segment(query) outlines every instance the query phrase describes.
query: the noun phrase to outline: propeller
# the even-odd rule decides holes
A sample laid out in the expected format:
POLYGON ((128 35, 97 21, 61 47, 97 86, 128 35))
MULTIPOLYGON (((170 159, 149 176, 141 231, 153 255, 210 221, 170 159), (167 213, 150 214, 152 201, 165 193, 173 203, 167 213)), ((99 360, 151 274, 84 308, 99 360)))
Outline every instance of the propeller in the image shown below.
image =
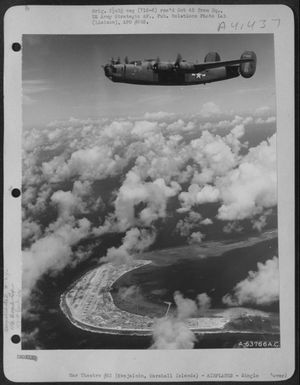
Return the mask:
POLYGON ((125 56, 124 60, 125 64, 128 64, 129 62, 128 56, 125 56))
POLYGON ((182 58, 181 54, 178 54, 175 62, 174 66, 176 70, 180 68, 180 64, 182 60, 182 58))
POLYGON ((158 69, 158 64, 160 63, 160 59, 158 56, 155 63, 154 62, 152 69, 153 67, 153 70, 157 71, 158 69))

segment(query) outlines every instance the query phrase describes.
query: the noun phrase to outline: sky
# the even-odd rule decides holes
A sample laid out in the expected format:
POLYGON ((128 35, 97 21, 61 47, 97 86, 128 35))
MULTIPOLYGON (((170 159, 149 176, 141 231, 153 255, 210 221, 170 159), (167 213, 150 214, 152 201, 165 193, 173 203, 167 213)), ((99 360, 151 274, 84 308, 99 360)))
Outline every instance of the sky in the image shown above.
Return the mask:
POLYGON ((126 116, 139 116, 147 112, 179 112, 183 114, 198 113, 204 103, 212 102, 218 105, 224 113, 231 111, 238 113, 251 113, 262 106, 266 106, 275 112, 275 88, 273 35, 266 34, 178 35, 155 35, 23 35, 23 121, 25 127, 42 126, 56 120, 66 120, 72 117, 79 119, 126 116), (257 56, 257 71, 251 79, 238 78, 199 86, 146 86, 114 83, 105 77, 101 66, 109 62, 110 58, 120 56, 122 60, 127 55, 130 60, 155 58, 159 56, 161 60, 174 60, 179 52, 187 60, 201 63, 208 52, 217 51, 223 60, 238 59, 245 50, 253 50, 257 56))

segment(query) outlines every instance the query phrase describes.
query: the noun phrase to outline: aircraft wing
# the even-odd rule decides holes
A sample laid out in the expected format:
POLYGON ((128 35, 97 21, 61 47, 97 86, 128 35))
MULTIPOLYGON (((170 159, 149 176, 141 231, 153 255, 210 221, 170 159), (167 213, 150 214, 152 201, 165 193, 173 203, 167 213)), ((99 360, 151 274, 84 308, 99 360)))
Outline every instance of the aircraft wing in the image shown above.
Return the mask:
POLYGON ((208 69, 221 67, 228 66, 236 66, 242 63, 245 63, 254 61, 254 59, 252 58, 244 58, 242 59, 241 59, 226 61, 209 62, 198 64, 194 64, 194 70, 199 72, 208 69))

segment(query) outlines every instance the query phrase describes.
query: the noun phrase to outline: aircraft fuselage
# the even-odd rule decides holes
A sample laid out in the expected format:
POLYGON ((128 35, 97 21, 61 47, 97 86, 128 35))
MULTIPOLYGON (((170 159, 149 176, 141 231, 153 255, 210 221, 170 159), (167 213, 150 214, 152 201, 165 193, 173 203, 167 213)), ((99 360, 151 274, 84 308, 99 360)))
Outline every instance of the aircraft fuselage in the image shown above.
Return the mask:
POLYGON ((238 67, 230 67, 226 66, 204 70, 199 72, 193 70, 193 64, 184 70, 179 70, 168 68, 168 62, 159 64, 162 70, 153 71, 153 64, 150 62, 143 62, 141 63, 117 64, 112 67, 108 66, 105 67, 105 74, 111 81, 124 83, 144 85, 192 85, 203 84, 237 77, 240 75, 238 67))

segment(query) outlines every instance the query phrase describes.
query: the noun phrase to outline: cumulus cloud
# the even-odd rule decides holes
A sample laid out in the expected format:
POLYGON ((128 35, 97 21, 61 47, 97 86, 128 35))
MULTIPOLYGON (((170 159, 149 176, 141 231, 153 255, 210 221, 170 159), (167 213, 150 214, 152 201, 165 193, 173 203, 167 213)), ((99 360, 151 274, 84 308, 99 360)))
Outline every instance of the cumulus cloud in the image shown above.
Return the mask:
POLYGON ((152 337, 153 339, 153 343, 150 349, 167 349, 171 350, 176 349, 193 349, 196 338, 193 332, 189 329, 185 323, 181 321, 176 318, 163 318, 158 320, 154 326, 152 337))
POLYGON ((223 303, 229 306, 254 305, 268 305, 278 301, 279 299, 279 265, 277 256, 263 263, 257 263, 257 271, 250 271, 247 278, 239 283, 233 288, 232 293, 226 294, 223 298, 223 303))
POLYGON ((200 313, 200 315, 205 315, 206 311, 211 308, 211 298, 206 294, 208 293, 202 293, 197 296, 198 313, 200 313))
POLYGON ((162 120, 167 118, 175 116, 174 115, 174 113, 167 112, 161 111, 157 112, 147 112, 144 114, 144 118, 147 120, 162 120))
POLYGON ((240 118, 236 117, 237 124, 224 138, 205 131, 200 138, 191 142, 191 148, 197 150, 193 158, 201 167, 201 172, 195 170, 192 182, 186 191, 182 191, 179 195, 181 206, 177 212, 188 212, 193 206, 211 202, 221 202, 217 218, 221 220, 240 220, 252 217, 277 204, 276 189, 276 134, 267 140, 261 142, 258 146, 250 148, 247 154, 242 157, 239 153, 241 146, 240 138, 244 135, 244 124, 240 123, 240 118))
POLYGON ((200 138, 192 140, 191 143, 192 156, 195 161, 202 169, 207 170, 205 169, 211 170, 212 176, 216 176, 223 175, 229 170, 236 165, 237 161, 237 156, 232 150, 229 144, 219 135, 214 135, 208 131, 204 131, 200 138))
POLYGON ((65 191, 59 190, 54 192, 50 198, 51 203, 57 206, 60 216, 66 219, 71 215, 76 214, 84 214, 92 212, 98 209, 103 203, 101 197, 96 198, 93 195, 91 186, 91 182, 87 181, 82 182, 80 181, 75 181, 73 185, 73 191, 65 191))
POLYGON ((179 199, 181 203, 181 208, 177 211, 182 212, 189 211, 193 206, 206 203, 218 202, 220 193, 218 189, 211 185, 206 185, 202 188, 196 184, 191 184, 189 187, 187 192, 183 192, 179 194, 179 199))
POLYGON ((185 217, 184 219, 180 219, 177 224, 176 227, 176 231, 183 237, 188 237, 193 229, 197 228, 201 222, 202 217, 201 214, 193 211, 190 211, 185 217))
POLYGON ((198 232, 194 232, 190 235, 189 242, 191 244, 198 244, 202 242, 205 237, 205 234, 204 234, 199 231, 198 232))
POLYGON ((237 221, 231 221, 233 222, 228 222, 223 228, 223 232, 228 234, 234 232, 239 233, 243 231, 243 226, 237 221))
POLYGON ((195 301, 185 297, 177 290, 174 294, 174 300, 176 307, 176 312, 173 314, 157 320, 154 325, 152 337, 153 339, 152 349, 192 349, 196 341, 196 337, 193 332, 188 328, 187 319, 197 316, 203 316, 210 307, 211 305, 211 299, 205 292, 198 295, 195 301))
POLYGON ((72 251, 72 246, 79 242, 81 239, 86 238, 90 230, 90 222, 85 218, 78 220, 72 219, 67 223, 62 223, 53 225, 53 231, 49 230, 48 234, 37 240, 28 248, 23 251, 23 293, 26 298, 29 295, 31 290, 41 276, 47 272, 53 275, 58 273, 69 264, 73 262, 75 254, 72 251))
POLYGON ((204 219, 200 222, 201 224, 206 226, 209 225, 213 224, 213 222, 210 218, 206 218, 204 219))
POLYGON ((192 300, 188 298, 185 298, 180 292, 176 291, 174 294, 174 300, 177 307, 177 317, 182 320, 186 319, 195 315, 197 311, 197 307, 196 303, 192 300))
POLYGON ((154 341, 151 347, 153 349, 192 349, 196 340, 194 333, 190 330, 185 322, 186 318, 193 316, 197 311, 197 305, 193 300, 186 298, 179 292, 174 292, 174 300, 177 307, 176 315, 162 318, 155 322, 152 336, 154 341))
POLYGON ((102 146, 98 145, 91 148, 84 149, 80 149, 72 153, 70 159, 66 161, 61 157, 55 157, 52 161, 43 164, 43 170, 44 176, 53 182, 57 182, 67 180, 76 177, 83 179, 89 179, 94 180, 99 179, 103 179, 110 175, 115 175, 119 172, 126 166, 127 162, 117 154, 112 155, 112 150, 107 146, 102 146))
POLYGON ((150 225, 159 218, 165 218, 166 214, 167 200, 171 197, 177 195, 178 191, 180 191, 180 185, 176 182, 171 182, 168 187, 163 179, 157 179, 152 182, 146 182, 142 181, 140 175, 131 169, 128 173, 124 182, 118 192, 115 204, 115 213, 121 229, 126 229, 139 223, 148 226, 150 225), (138 204, 144 204, 144 207, 138 212, 135 210, 138 204))
POLYGON ((37 240, 40 236, 42 232, 40 224, 29 219, 26 219, 22 221, 22 239, 23 241, 27 241, 28 240, 33 241, 37 240))
POLYGON ((267 209, 269 210, 265 210, 265 212, 257 218, 255 218, 251 221, 253 229, 255 229, 260 232, 261 232, 266 225, 267 224, 267 220, 268 216, 272 214, 272 209, 267 209))
POLYGON ((267 141, 263 141, 256 147, 250 149, 248 153, 241 161, 240 165, 231 171, 225 176, 221 177, 216 180, 216 186, 220 193, 222 204, 218 212, 218 218, 222 220, 239 220, 251 217, 262 212, 264 208, 269 208, 277 204, 276 185, 277 181, 276 166, 276 135, 274 135, 267 141))
POLYGON ((262 118, 264 117, 259 117, 255 119, 255 123, 258 124, 266 124, 275 123, 276 121, 276 117, 274 116, 268 116, 270 117, 262 118))
POLYGON ((258 108, 254 111, 254 115, 259 116, 265 116, 270 114, 271 113, 271 109, 270 106, 262 106, 258 108))
POLYGON ((79 211, 82 209, 80 204, 80 200, 69 191, 63 191, 59 190, 54 193, 51 197, 51 201, 55 204, 57 205, 59 211, 59 215, 63 217, 68 217, 78 210, 79 211))
POLYGON ((218 105, 217 105, 213 102, 208 102, 204 104, 203 104, 200 110, 200 113, 203 117, 208 118, 212 116, 217 115, 221 113, 221 111, 218 105))
POLYGON ((155 238, 155 233, 153 230, 145 229, 132 228, 127 231, 125 236, 122 241, 122 245, 118 248, 114 247, 109 248, 107 252, 106 256, 101 259, 101 262, 110 262, 116 264, 130 264, 134 258, 134 254, 139 253, 145 250, 154 242, 155 238))

